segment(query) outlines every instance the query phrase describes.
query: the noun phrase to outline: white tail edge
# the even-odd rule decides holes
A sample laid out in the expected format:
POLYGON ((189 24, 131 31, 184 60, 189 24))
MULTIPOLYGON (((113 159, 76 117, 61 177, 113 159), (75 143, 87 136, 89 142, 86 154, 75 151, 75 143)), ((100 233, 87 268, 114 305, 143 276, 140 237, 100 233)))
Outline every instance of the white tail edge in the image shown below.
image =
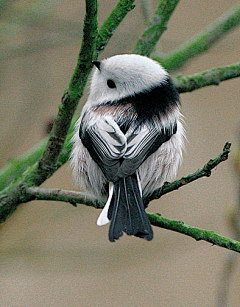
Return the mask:
POLYGON ((102 226, 107 224, 111 221, 108 218, 108 210, 111 203, 111 201, 113 194, 114 188, 114 184, 111 182, 109 182, 109 196, 107 201, 104 207, 97 220, 97 224, 98 226, 102 226))

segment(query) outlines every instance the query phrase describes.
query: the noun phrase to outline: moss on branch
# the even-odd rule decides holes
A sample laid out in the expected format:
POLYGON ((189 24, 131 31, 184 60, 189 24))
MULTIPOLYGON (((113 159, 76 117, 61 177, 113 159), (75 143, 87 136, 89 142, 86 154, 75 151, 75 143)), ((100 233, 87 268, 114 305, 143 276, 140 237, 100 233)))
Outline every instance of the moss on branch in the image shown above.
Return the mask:
POLYGON ((192 58, 202 53, 207 50, 215 43, 220 39, 224 37, 228 32, 240 24, 240 5, 237 5, 229 10, 219 18, 203 31, 189 40, 173 51, 169 53, 164 56, 157 56, 153 58, 160 62, 166 69, 170 71, 178 69, 181 67, 192 58))
POLYGON ((240 242, 220 235, 210 230, 201 229, 194 227, 188 225, 181 221, 173 220, 168 219, 163 217, 159 214, 154 214, 148 213, 148 216, 150 221, 152 225, 159 227, 177 232, 191 237, 198 241, 202 240, 221 247, 226 248, 233 251, 240 252, 240 242))
POLYGON ((167 28, 167 24, 169 20, 179 1, 180 0, 160 0, 158 3, 156 10, 149 23, 147 28, 139 39, 134 48, 133 53, 142 54, 140 55, 150 56, 153 50, 163 33, 167 28))
POLYGON ((134 0, 120 0, 107 19, 105 20, 98 33, 96 49, 98 54, 103 51, 113 34, 116 29, 125 17, 127 13, 134 9, 135 5, 132 4, 136 1, 134 0))
POLYGON ((181 93, 190 92, 207 86, 214 85, 218 85, 222 82, 231 79, 235 78, 240 77, 240 62, 221 67, 214 68, 198 73, 189 76, 185 76, 179 75, 173 78, 175 86, 177 87, 179 93, 181 93))
POLYGON ((28 186, 38 186, 53 174, 59 166, 59 157, 63 149, 70 125, 79 100, 83 93, 84 89, 86 83, 92 67, 91 61, 96 55, 97 18, 97 0, 86 0, 86 10, 83 33, 83 39, 76 67, 72 77, 68 88, 63 95, 62 101, 59 107, 59 111, 54 122, 47 145, 44 150, 41 158, 36 163, 31 166, 0 193, 0 221, 4 221, 16 209, 17 205, 27 200, 27 196, 22 194, 22 185, 26 184, 28 186))
POLYGON ((59 106, 59 110, 53 125, 47 145, 41 158, 34 171, 34 177, 26 178, 25 181, 28 185, 39 185, 52 175, 57 168, 58 159, 63 147, 75 110, 82 95, 89 75, 92 67, 92 60, 95 59, 96 53, 96 40, 98 23, 97 20, 97 0, 86 0, 86 12, 84 22, 82 45, 81 46, 76 67, 73 74, 68 88, 63 95, 61 103, 59 106))
MULTIPOLYGON (((220 235, 212 231, 197 228, 188 225, 180 221, 171 220, 163 217, 157 213, 153 214, 148 212, 148 216, 152 225, 171 230, 184 234, 198 240, 203 240, 216 245, 238 252, 240 252, 240 242, 231 239, 220 235)), ((75 206, 79 203, 98 208, 102 208, 104 204, 91 196, 84 193, 58 189, 54 189, 34 187, 22 186, 21 188, 25 196, 27 201, 34 200, 45 200, 62 201, 70 203, 75 206)), ((228 159, 231 145, 230 143, 226 143, 221 153, 215 158, 208 161, 202 168, 191 174, 173 182, 166 184, 147 198, 143 199, 147 202, 154 199, 159 198, 163 195, 168 193, 205 176, 210 177, 212 169, 222 162, 228 159)))
POLYGON ((161 188, 157 189, 149 195, 143 199, 146 205, 147 204, 151 201, 155 199, 158 199, 163 195, 178 189, 183 186, 190 183, 203 177, 207 177, 211 176, 211 172, 216 166, 222 162, 226 161, 228 158, 229 152, 230 154, 231 143, 227 142, 224 146, 222 151, 216 158, 212 159, 211 159, 200 169, 199 169, 193 173, 183 177, 170 183, 165 183, 161 188))

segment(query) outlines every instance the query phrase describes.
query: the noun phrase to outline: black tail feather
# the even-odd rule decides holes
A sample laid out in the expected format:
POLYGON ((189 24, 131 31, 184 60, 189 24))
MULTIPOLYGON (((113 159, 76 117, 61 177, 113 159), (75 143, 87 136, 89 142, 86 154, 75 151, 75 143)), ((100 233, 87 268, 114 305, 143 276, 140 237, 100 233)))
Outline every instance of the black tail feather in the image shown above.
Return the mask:
POLYGON ((136 173, 128 177, 119 179, 114 185, 114 191, 112 200, 108 212, 108 217, 111 222, 109 230, 109 240, 113 242, 118 239, 122 236, 124 232, 129 235, 133 235, 138 237, 143 238, 149 241, 153 239, 153 232, 147 215, 145 211, 143 202, 141 197, 136 173))

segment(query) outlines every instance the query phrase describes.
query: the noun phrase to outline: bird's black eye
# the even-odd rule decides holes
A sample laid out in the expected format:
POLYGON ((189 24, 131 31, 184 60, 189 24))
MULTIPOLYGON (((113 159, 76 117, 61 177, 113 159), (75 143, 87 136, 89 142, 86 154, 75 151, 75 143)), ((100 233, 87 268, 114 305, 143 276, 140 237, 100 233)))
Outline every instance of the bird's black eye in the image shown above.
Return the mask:
POLYGON ((112 88, 116 88, 116 85, 114 81, 110 79, 106 81, 108 82, 107 83, 108 87, 112 89, 112 88))

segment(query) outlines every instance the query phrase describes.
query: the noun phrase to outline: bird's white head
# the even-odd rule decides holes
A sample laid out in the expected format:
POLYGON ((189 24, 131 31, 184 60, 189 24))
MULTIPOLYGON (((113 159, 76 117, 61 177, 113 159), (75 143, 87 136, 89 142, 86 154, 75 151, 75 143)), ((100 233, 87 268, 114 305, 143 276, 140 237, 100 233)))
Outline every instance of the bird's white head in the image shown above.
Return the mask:
POLYGON ((117 55, 104 60, 100 62, 98 61, 93 62, 96 67, 93 73, 90 88, 90 93, 88 101, 93 105, 121 99, 138 93, 148 91, 164 82, 168 78, 168 74, 162 66, 157 62, 147 57, 134 54, 126 54, 122 55, 117 55))

